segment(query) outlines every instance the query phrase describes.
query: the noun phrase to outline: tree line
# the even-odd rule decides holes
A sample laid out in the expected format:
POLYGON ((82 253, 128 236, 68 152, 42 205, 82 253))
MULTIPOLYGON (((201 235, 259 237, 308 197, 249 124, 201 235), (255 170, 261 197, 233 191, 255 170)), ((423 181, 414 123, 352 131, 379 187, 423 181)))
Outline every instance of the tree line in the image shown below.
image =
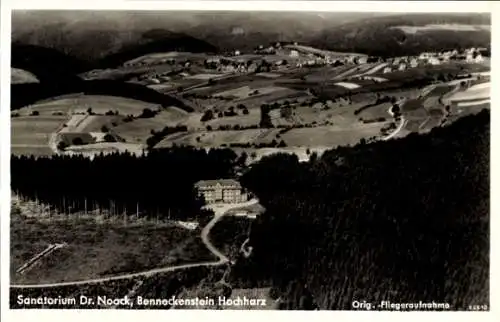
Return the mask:
POLYGON ((150 151, 147 155, 137 156, 127 153, 96 156, 93 160, 82 156, 56 156, 48 157, 11 156, 11 186, 13 191, 22 197, 50 205, 55 211, 69 213, 100 211, 116 214, 136 214, 139 210, 139 216, 163 218, 195 218, 200 212, 202 201, 193 187, 195 182, 200 180, 232 177, 239 160, 237 155, 230 149, 196 149, 189 147, 174 147, 150 151))

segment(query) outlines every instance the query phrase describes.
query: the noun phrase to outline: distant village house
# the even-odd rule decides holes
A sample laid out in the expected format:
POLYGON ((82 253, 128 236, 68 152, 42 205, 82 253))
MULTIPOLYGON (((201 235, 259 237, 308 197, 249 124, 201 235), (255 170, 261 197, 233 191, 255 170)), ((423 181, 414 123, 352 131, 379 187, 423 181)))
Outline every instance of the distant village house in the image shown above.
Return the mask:
POLYGON ((436 57, 431 57, 428 59, 428 63, 432 65, 439 65, 441 63, 439 59, 436 57))
POLYGON ((411 68, 416 68, 418 65, 419 64, 417 59, 416 58, 412 58, 411 60, 410 58, 410 64, 411 68))
POLYGON ((368 56, 360 56, 359 58, 358 56, 357 63, 360 64, 366 64, 368 60, 368 56))

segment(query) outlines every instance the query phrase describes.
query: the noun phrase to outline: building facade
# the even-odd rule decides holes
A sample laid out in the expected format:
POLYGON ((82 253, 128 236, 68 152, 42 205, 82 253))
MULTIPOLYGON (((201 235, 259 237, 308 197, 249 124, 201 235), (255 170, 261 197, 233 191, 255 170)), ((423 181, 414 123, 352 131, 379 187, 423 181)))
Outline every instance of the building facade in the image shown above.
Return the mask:
POLYGON ((200 196, 204 197, 204 199, 207 204, 216 203, 239 203, 244 202, 248 200, 247 194, 243 190, 239 182, 235 180, 231 179, 222 179, 220 180, 205 180, 197 182, 195 186, 200 196))

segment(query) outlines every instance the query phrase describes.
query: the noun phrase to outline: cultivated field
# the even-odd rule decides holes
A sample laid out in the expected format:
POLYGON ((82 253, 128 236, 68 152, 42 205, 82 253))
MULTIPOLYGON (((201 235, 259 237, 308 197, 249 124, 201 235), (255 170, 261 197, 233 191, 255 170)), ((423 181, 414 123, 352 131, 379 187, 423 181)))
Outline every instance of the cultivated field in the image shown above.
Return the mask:
POLYGON ((176 87, 175 84, 171 83, 165 83, 161 84, 155 84, 147 85, 148 88, 155 90, 161 93, 174 89, 176 87))
POLYGON ((19 110, 19 114, 24 115, 29 114, 33 111, 38 111, 42 115, 47 115, 57 113, 67 114, 82 113, 86 113, 90 107, 95 114, 104 114, 109 111, 117 111, 122 115, 137 115, 141 114, 144 108, 155 108, 159 105, 122 97, 113 96, 91 95, 75 94, 70 96, 57 97, 39 102, 35 104, 25 107, 19 110))
POLYGON ((381 63, 375 65, 369 69, 358 75, 359 76, 371 75, 376 73, 382 70, 383 70, 384 67, 388 66, 388 63, 381 63))
POLYGON ((152 118, 138 118, 131 121, 119 124, 115 127, 112 127, 112 131, 130 143, 139 143, 143 144, 150 135, 151 137, 151 130, 160 131, 166 126, 175 126, 185 124, 188 118, 189 114, 182 110, 172 107, 162 110, 152 118))
POLYGON ((381 103, 383 104, 374 105, 362 110, 358 115, 358 117, 363 119, 366 120, 372 120, 380 118, 385 118, 388 120, 392 117, 389 113, 390 108, 392 107, 392 103, 381 103))
POLYGON ((230 117, 217 118, 204 123, 204 124, 212 126, 213 129, 215 129, 222 125, 226 125, 233 126, 237 125, 242 126, 247 126, 258 125, 260 121, 260 110, 256 108, 252 108, 254 109, 249 109, 249 114, 245 115, 238 111, 239 115, 230 117))
POLYGON ((173 59, 181 61, 182 60, 202 60, 209 57, 205 54, 198 53, 182 52, 165 52, 161 53, 154 53, 142 56, 128 61, 124 63, 124 66, 141 65, 146 65, 165 64, 169 59, 173 59))
POLYGON ((15 84, 34 83, 38 83, 39 81, 37 77, 35 75, 28 71, 16 68, 11 68, 11 84, 15 84))
POLYGON ((305 53, 309 53, 322 56, 342 56, 340 57, 351 55, 361 56, 365 56, 367 55, 354 53, 338 52, 331 51, 318 49, 313 47, 301 45, 285 45, 284 48, 292 49, 305 53))
MULTIPOLYGON (((126 150, 140 154, 148 138, 152 136, 152 131, 159 132, 166 127, 186 125, 189 131, 168 135, 155 147, 164 147, 176 144, 202 147, 268 143, 275 140, 279 143, 283 140, 287 148, 302 158, 307 157, 305 147, 318 148, 357 144, 361 138, 367 139, 383 135, 381 129, 394 121, 389 113, 392 103, 373 105, 377 99, 387 96, 400 102, 402 114, 405 119, 402 132, 426 129, 439 123, 444 117, 446 105, 453 101, 459 102, 452 109, 452 114, 467 113, 489 103, 489 84, 488 67, 481 64, 448 63, 436 66, 425 66, 384 74, 380 72, 390 63, 348 64, 336 67, 327 66, 298 68, 288 67, 281 70, 254 74, 222 75, 195 63, 186 70, 168 63, 168 59, 192 59, 198 63, 207 58, 205 54, 195 54, 174 52, 148 55, 126 63, 120 70, 145 69, 143 73, 155 78, 156 67, 167 66, 178 68, 163 79, 163 83, 146 85, 159 91, 169 91, 181 101, 195 109, 195 113, 187 113, 174 108, 163 110, 154 117, 125 120, 124 116, 130 114, 137 116, 146 108, 157 110, 157 105, 120 97, 76 94, 68 95, 44 101, 21 109, 17 112, 22 116, 29 115, 36 111, 42 115, 31 119, 24 117, 13 118, 13 154, 32 150, 35 154, 50 153, 46 146, 50 133, 60 125, 66 123, 62 131, 90 133, 103 132, 105 126, 114 135, 126 141, 121 143, 92 144, 80 147, 70 147, 68 153, 91 155, 96 153, 126 150), (279 128, 238 130, 238 127, 258 126, 261 120, 260 109, 261 104, 284 104, 286 100, 292 105, 291 111, 272 109, 269 114, 274 126, 299 126, 288 131, 279 128), (423 88, 399 88, 409 80, 424 79, 430 82, 448 74, 465 77, 446 83, 429 85, 423 88), (43 117, 55 117, 60 114, 61 120, 51 126, 41 124, 42 130, 31 130, 28 125, 43 117), (201 117, 208 108, 215 112, 212 120, 201 122, 201 117), (236 116, 219 116, 233 107, 236 116), (103 116, 108 111, 118 111, 120 115, 103 116), (218 79, 208 86, 207 81, 213 77, 218 79), (98 115, 86 115, 89 108, 98 115), (472 83, 464 87, 460 84, 464 81, 472 83), (288 116, 282 117, 282 112, 290 112, 288 116), (242 104, 249 113, 243 114, 242 104), (320 101, 310 101, 316 96, 320 101), (73 114, 68 121, 63 118, 73 114)), ((256 55, 241 55, 229 59, 240 60, 268 57, 256 55)), ((272 150, 256 149, 252 147, 245 149, 262 156, 272 150)), ((278 54, 269 56, 286 59, 286 55, 278 54)), ((149 83, 144 77, 137 77, 137 81, 149 83)), ((302 51, 311 53, 310 48, 303 47, 302 51)))
POLYGON ((183 145, 190 145, 202 147, 217 146, 234 143, 240 144, 253 143, 269 143, 276 138, 276 134, 280 131, 277 129, 249 129, 247 130, 207 131, 192 133, 177 133, 168 136, 156 146, 158 148, 171 146, 172 144, 183 145))
POLYGON ((456 101, 458 102, 462 101, 481 100, 488 99, 490 96, 490 82, 486 83, 480 84, 469 87, 466 91, 458 92, 447 99, 452 102, 456 101))
POLYGON ((214 108, 220 111, 224 111, 231 106, 242 104, 249 108, 257 108, 264 104, 271 104, 277 101, 305 98, 311 95, 304 91, 300 91, 288 88, 280 84, 281 78, 278 80, 255 76, 249 77, 238 77, 233 80, 218 82, 212 86, 204 86, 189 90, 187 96, 182 100, 188 100, 198 111, 203 111, 209 108, 214 108))
POLYGON ((364 75, 368 73, 372 74, 376 71, 380 69, 380 64, 376 64, 371 63, 367 64, 363 64, 359 65, 356 69, 356 73, 352 74, 350 73, 346 74, 342 74, 337 77, 337 79, 339 79, 347 76, 352 77, 360 76, 364 75))
POLYGON ((223 74, 217 74, 199 73, 201 74, 196 74, 188 76, 187 78, 201 80, 205 80, 207 81, 211 79, 215 79, 219 77, 223 76, 223 74))
POLYGON ((69 128, 74 132, 101 132, 103 127, 111 128, 113 124, 118 124, 122 122, 123 116, 109 115, 111 116, 103 115, 73 115, 71 120, 80 118, 81 116, 86 117, 74 127, 70 127, 70 122, 66 123, 68 125, 60 132, 63 132, 69 128))
POLYGON ((15 117, 11 119, 11 144, 15 145, 18 144, 38 144, 42 145, 47 143, 50 134, 58 129, 66 120, 66 116, 21 116, 19 117, 15 117))
POLYGON ((255 75, 260 76, 268 78, 278 78, 282 76, 281 74, 268 72, 262 72, 255 75))
POLYGON ((51 133, 52 133, 62 126, 67 119, 65 116, 47 116, 21 116, 11 118, 11 145, 12 153, 18 155, 24 154, 27 155, 31 154, 36 155, 52 155, 52 152, 48 145, 51 133))
POLYGON ((491 107, 491 102, 488 100, 483 100, 485 101, 480 101, 463 103, 459 103, 455 106, 452 107, 452 116, 450 117, 450 121, 454 121, 455 117, 461 117, 472 114, 476 114, 480 112, 481 110, 486 109, 490 109, 491 107))
POLYGON ((305 75, 305 80, 311 82, 315 82, 328 81, 334 79, 338 79, 353 73, 360 71, 360 66, 354 65, 345 65, 337 67, 327 67, 319 69, 305 75))
POLYGON ((277 87, 266 87, 255 89, 248 86, 244 86, 242 87, 221 92, 220 92, 214 95, 214 96, 229 97, 234 97, 240 99, 242 99, 247 98, 253 94, 256 95, 264 95, 272 93, 277 91, 284 90, 287 88, 277 87))
POLYGON ((383 121, 382 123, 360 124, 352 124, 349 126, 341 126, 337 125, 329 126, 321 126, 313 128, 301 128, 293 129, 283 134, 282 137, 288 146, 328 146, 332 148, 339 146, 346 146, 358 144, 362 138, 367 139, 374 136, 378 136, 382 127, 384 126, 383 121))
POLYGON ((349 89, 355 89, 361 87, 361 86, 355 83, 347 82, 337 82, 339 83, 334 83, 334 85, 343 87, 349 89))
POLYGON ((298 99, 296 100, 301 100, 312 96, 304 91, 300 91, 284 88, 277 91, 272 92, 264 95, 257 95, 243 99, 235 101, 235 103, 239 104, 243 104, 248 107, 255 107, 255 108, 259 107, 263 104, 270 104, 274 103, 278 101, 291 100, 298 99))
POLYGON ((46 283, 89 279, 122 273, 136 272, 152 268, 199 261, 206 259, 211 259, 211 255, 202 243, 198 232, 180 228, 167 224, 159 225, 146 223, 126 226, 121 222, 109 223, 98 223, 91 219, 81 219, 49 221, 41 219, 13 217, 11 223, 11 279, 13 283, 46 283), (16 273, 17 269, 42 250, 55 243, 68 243, 65 247, 56 250, 41 259, 21 274, 16 273))

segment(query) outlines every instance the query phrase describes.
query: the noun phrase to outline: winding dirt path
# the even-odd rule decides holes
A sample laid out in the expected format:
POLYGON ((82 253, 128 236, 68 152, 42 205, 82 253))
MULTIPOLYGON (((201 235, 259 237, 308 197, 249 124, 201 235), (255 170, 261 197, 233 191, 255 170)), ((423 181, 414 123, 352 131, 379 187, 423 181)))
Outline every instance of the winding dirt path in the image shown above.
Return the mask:
POLYGON ((401 118, 401 119, 399 124, 397 128, 392 132, 386 136, 382 138, 384 141, 389 140, 396 136, 403 128, 407 121, 402 115, 401 118))
POLYGON ((30 284, 10 285, 11 288, 44 288, 66 286, 73 286, 100 283, 110 281, 126 279, 138 277, 148 277, 156 274, 175 271, 188 268, 199 267, 219 266, 228 263, 229 259, 216 248, 209 240, 209 232, 222 217, 230 210, 235 208, 239 208, 256 204, 258 201, 254 199, 244 203, 207 206, 205 208, 213 210, 215 215, 209 223, 202 229, 201 238, 209 251, 219 258, 217 261, 208 261, 153 269, 141 272, 125 274, 107 277, 76 281, 54 283, 42 284, 30 284))

